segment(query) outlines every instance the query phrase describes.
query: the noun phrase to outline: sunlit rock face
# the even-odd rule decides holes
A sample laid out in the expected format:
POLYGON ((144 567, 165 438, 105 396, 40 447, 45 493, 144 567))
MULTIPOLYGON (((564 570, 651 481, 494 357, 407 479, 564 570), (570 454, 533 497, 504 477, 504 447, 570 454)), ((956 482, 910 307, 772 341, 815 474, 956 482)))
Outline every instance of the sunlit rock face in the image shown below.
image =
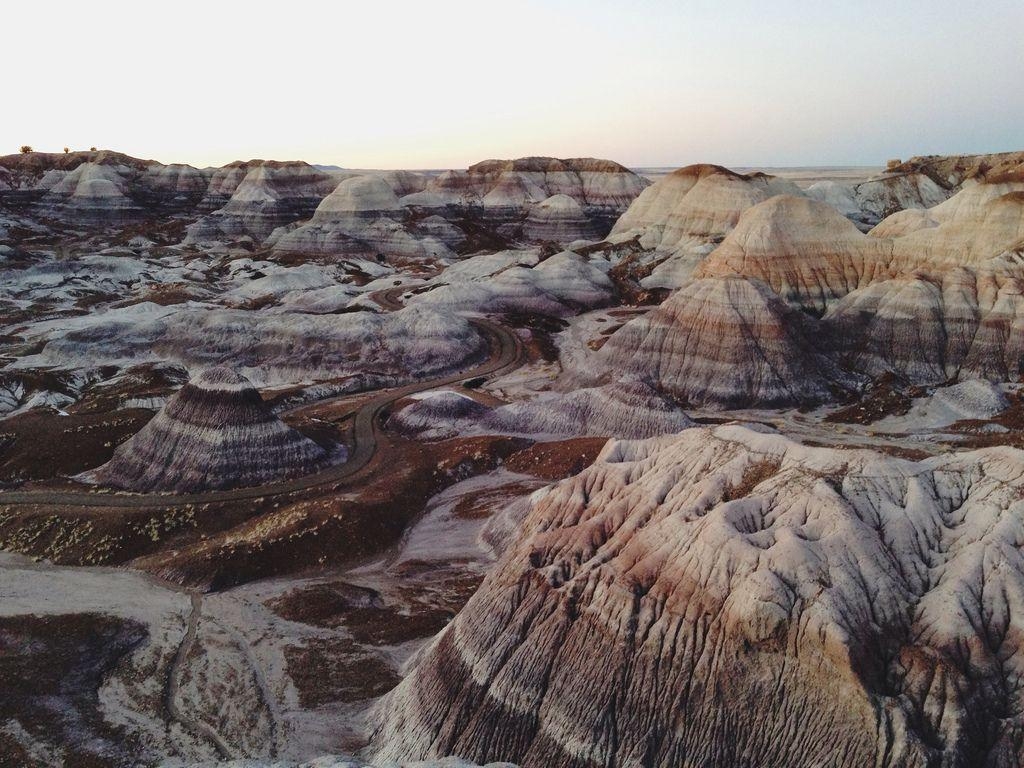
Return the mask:
POLYGON ((623 239, 639 235, 641 245, 652 250, 672 252, 692 246, 720 242, 736 225, 745 210, 778 194, 800 194, 799 189, 790 182, 763 174, 743 175, 715 165, 693 165, 676 170, 643 191, 613 227, 612 236, 623 239))
POLYGON ((803 197, 780 194, 743 212, 735 228, 695 271, 701 277, 740 275, 762 280, 788 302, 822 313, 831 302, 857 288, 893 274, 891 263, 892 245, 886 241, 870 237, 860 232, 855 225, 828 204, 803 197))
POLYGON ((742 175, 716 165, 696 165, 678 169, 644 190, 615 225, 609 236, 610 240, 620 242, 634 240, 657 265, 643 283, 645 287, 677 288, 684 285, 704 259, 735 227, 744 211, 779 194, 801 195, 800 190, 790 182, 763 174, 742 175))
POLYGON ((610 442, 594 466, 536 497, 519 535, 470 601, 378 709, 374 746, 380 758, 417 759, 455 753, 480 761, 503 758, 525 766, 706 765, 739 767, 1011 766, 1023 759, 1018 701, 1024 609, 1024 453, 1007 447, 942 456, 915 463, 870 452, 812 448, 736 425, 694 429, 642 442, 610 442))
POLYGON ((205 371, 182 388, 142 430, 118 448, 109 462, 82 477, 88 481, 139 492, 169 491, 190 492, 257 485, 266 482, 307 474, 325 465, 329 457, 326 450, 279 420, 264 403, 249 381, 228 368, 214 367, 205 371))
POLYGON ((304 162, 253 161, 248 164, 220 169, 225 172, 212 180, 204 205, 209 205, 211 200, 218 200, 230 190, 230 197, 223 206, 189 226, 186 242, 195 243, 233 239, 247 236, 260 243, 277 227, 309 218, 321 200, 333 190, 339 181, 338 175, 320 170, 304 162), (236 186, 232 187, 242 170, 247 171, 236 186))
POLYGON ((811 405, 828 401, 856 384, 857 378, 840 370, 827 355, 828 345, 816 320, 789 307, 761 281, 735 277, 697 279, 678 291, 655 310, 626 324, 609 338, 596 357, 595 369, 607 377, 635 376, 648 380, 656 389, 689 406, 733 408, 759 406, 811 405))

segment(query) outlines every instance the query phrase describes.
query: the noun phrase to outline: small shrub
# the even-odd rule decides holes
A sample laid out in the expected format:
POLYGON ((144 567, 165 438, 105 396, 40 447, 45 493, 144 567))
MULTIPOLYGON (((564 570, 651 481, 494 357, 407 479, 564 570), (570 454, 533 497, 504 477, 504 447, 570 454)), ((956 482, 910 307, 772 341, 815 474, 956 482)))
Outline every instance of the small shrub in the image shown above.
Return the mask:
POLYGON ((97 149, 97 147, 93 146, 94 147, 90 147, 90 151, 93 152, 99 151, 97 149))
POLYGON ((67 154, 71 151, 70 150, 69 148, 65 146, 63 149, 64 153, 67 154))
POLYGON ((22 145, 20 148, 20 152, 23 154, 27 154, 33 152, 33 148, 29 145, 22 145))
POLYGON ((890 171, 895 169, 899 167, 902 163, 901 159, 892 159, 887 162, 886 169, 890 171))

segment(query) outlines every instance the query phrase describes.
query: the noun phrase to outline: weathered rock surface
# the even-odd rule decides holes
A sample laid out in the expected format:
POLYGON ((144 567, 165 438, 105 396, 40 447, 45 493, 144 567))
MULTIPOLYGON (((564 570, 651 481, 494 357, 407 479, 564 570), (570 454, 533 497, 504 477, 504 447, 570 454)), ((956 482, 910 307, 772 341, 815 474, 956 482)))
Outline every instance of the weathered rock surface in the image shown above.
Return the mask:
POLYGON ((985 155, 916 157, 864 182, 853 184, 830 181, 821 182, 808 188, 807 195, 832 205, 861 226, 866 228, 899 211, 927 209, 937 205, 969 184, 986 181, 994 183, 1011 179, 1024 180, 1024 152, 985 155))
MULTIPOLYGON (((423 194, 402 202, 433 207, 447 206, 453 213, 476 217, 509 240, 547 239, 553 230, 539 223, 555 212, 550 210, 538 214, 529 226, 524 227, 525 219, 535 207, 555 196, 563 195, 571 198, 580 206, 587 223, 577 222, 578 231, 599 236, 608 232, 615 221, 647 185, 646 180, 615 162, 590 158, 565 159, 532 157, 513 160, 490 160, 475 164, 465 171, 448 171, 431 180, 423 194)), ((565 208, 564 200, 547 206, 565 208)))
POLYGON ((446 258, 455 256, 449 246, 459 246, 465 238, 463 233, 438 215, 414 219, 407 208, 400 204, 397 193, 416 186, 403 175, 391 174, 387 176, 357 176, 342 181, 318 206, 311 219, 273 239, 274 250, 283 253, 298 253, 339 257, 352 256, 416 259, 431 257, 446 258))
POLYGON ((711 242, 720 242, 736 225, 743 211, 778 194, 800 194, 799 189, 789 181, 763 174, 743 175, 715 165, 693 165, 676 170, 642 192, 614 226, 612 236, 623 239, 638 236, 643 247, 660 251, 671 252, 711 242))
POLYGON ((598 238, 603 233, 599 224, 589 219, 581 205, 576 199, 561 193, 547 198, 531 208, 523 225, 523 238, 530 242, 542 242, 549 241, 561 243, 567 243, 577 240, 598 238))
POLYGON ((823 313, 830 302, 859 287, 893 275, 891 263, 892 243, 865 235, 831 206, 816 200, 789 195, 778 195, 743 212, 735 228, 695 271, 697 277, 715 277, 740 275, 761 280, 787 302, 823 313))
POLYGON ((460 434, 505 434, 556 436, 614 436, 637 439, 675 432, 694 425, 679 407, 667 400, 644 382, 634 379, 598 387, 578 389, 568 393, 544 393, 532 400, 489 408, 462 394, 445 391, 434 393, 408 406, 394 416, 391 422, 403 432, 433 439, 444 439, 460 434))
MULTIPOLYGON (((257 242, 262 242, 277 227, 309 217, 323 198, 331 192, 339 181, 338 174, 321 171, 304 162, 254 161, 232 192, 230 198, 223 206, 189 226, 186 241, 192 243, 236 239, 247 235, 257 242)), ((231 187, 238 172, 247 165, 232 170, 223 178, 215 179, 219 186, 216 194, 223 194, 223 190, 231 187)))
POLYGON ((185 493, 254 485, 310 473, 328 463, 329 452, 279 420, 264 403, 249 381, 228 368, 217 367, 206 370, 183 387, 141 431, 117 448, 112 460, 80 477, 85 481, 141 492, 168 491, 185 493))
POLYGON ((789 307, 762 282, 743 278, 708 278, 692 281, 655 310, 630 322, 612 335, 597 354, 596 369, 611 377, 633 376, 646 379, 657 389, 687 406, 738 408, 754 406, 773 407, 816 404, 831 400, 838 392, 856 385, 856 377, 840 370, 827 355, 828 345, 823 342, 821 329, 814 319, 789 307))
POLYGON ((832 309, 823 322, 836 340, 845 364, 872 375, 890 370, 917 384, 938 384, 958 377, 973 376, 998 381, 1016 381, 1024 372, 1024 275, 1019 271, 950 268, 942 272, 918 274, 879 282, 849 294, 832 309))
POLYGON ((155 214, 170 214, 194 209, 203 196, 211 173, 184 165, 164 165, 155 161, 140 160, 120 153, 104 151, 65 153, 31 153, 0 157, 0 203, 30 211, 44 218, 92 226, 117 225, 155 214))
POLYGON ((477 760, 506 759, 527 766, 696 765, 733 766, 1004 766, 1021 762, 1020 645, 1024 624, 1024 501, 1024 453, 1007 447, 943 456, 916 463, 868 452, 813 448, 738 426, 723 426, 640 442, 610 442, 595 465, 536 498, 518 537, 470 601, 377 712, 379 728, 374 743, 378 759, 413 759, 455 753, 477 760))
POLYGON ((352 312, 341 315, 319 315, 296 313, 272 313, 218 308, 207 305, 161 307, 148 302, 95 315, 63 321, 56 327, 40 327, 32 338, 43 347, 39 353, 18 359, 17 368, 47 367, 92 369, 106 365, 124 366, 146 362, 171 361, 190 369, 229 364, 260 387, 358 376, 373 376, 387 382, 408 381, 415 372, 426 377, 468 366, 486 355, 486 342, 469 322, 462 317, 441 314, 426 307, 410 307, 393 313, 352 312))
POLYGON ((529 251, 503 252, 510 258, 504 259, 501 253, 474 257, 448 269, 433 283, 436 287, 411 299, 411 304, 429 306, 446 310, 540 314, 554 316, 562 316, 609 304, 614 296, 614 284, 603 271, 575 253, 567 251, 556 254, 537 264, 535 253, 529 251))

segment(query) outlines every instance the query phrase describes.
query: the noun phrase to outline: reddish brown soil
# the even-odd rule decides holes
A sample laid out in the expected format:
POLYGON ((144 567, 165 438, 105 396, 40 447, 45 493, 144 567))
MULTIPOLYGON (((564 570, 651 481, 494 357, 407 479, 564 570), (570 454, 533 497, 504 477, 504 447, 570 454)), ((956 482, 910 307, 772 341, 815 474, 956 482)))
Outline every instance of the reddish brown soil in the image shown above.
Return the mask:
POLYGON ((1010 406, 1003 412, 988 420, 962 420, 950 426, 948 430, 965 434, 965 439, 955 445, 970 448, 978 448, 1005 445, 1024 449, 1024 394, 1016 393, 1010 397, 1010 406), (996 424, 1006 428, 1007 432, 981 432, 985 425, 996 424))
POLYGON ((383 607, 383 602, 379 594, 374 590, 343 582, 333 582, 313 585, 291 591, 268 603, 268 607, 281 617, 287 620, 328 628, 337 626, 345 613, 358 608, 383 607))
POLYGON ((455 506, 453 512, 456 517, 467 520, 484 519, 491 517, 499 507, 506 505, 513 499, 527 494, 537 489, 542 484, 538 482, 527 483, 516 482, 485 490, 462 498, 455 506))
POLYGON ((401 679, 385 657, 365 650, 350 640, 342 638, 310 638, 304 645, 284 648, 289 677, 298 689, 301 707, 311 709, 332 702, 353 702, 375 698, 382 695, 399 683, 401 679))
POLYGON ((729 501, 746 497, 750 494, 757 485, 775 475, 782 463, 777 459, 771 459, 754 463, 747 468, 738 484, 726 490, 722 501, 729 501))
MULTIPOLYGON (((119 729, 107 723, 100 713, 97 692, 104 679, 123 657, 145 639, 146 633, 141 625, 107 616, 77 613, 76 615, 0 617, 0 722, 17 721, 34 739, 64 751, 64 765, 80 768, 127 768, 137 765, 138 746, 119 729)), ((25 751, 11 734, 0 731, 0 768, 48 768, 52 764, 25 751)))
POLYGON ((51 411, 35 410, 7 419, 0 424, 0 481, 8 482, 47 479, 75 474, 99 465, 109 460, 115 448, 142 428, 154 413, 144 409, 128 409, 104 413, 76 413, 63 416, 51 411))
POLYGON ((190 532, 188 542, 176 540, 137 560, 136 565, 180 582, 222 588, 265 576, 295 572, 319 565, 336 565, 378 553, 395 542, 431 496, 453 483, 492 469, 527 443, 520 439, 500 437, 458 438, 428 445, 392 438, 363 474, 359 483, 337 493, 325 488, 306 493, 314 497, 291 503, 276 501, 232 527, 220 525, 207 514, 197 514, 198 538, 190 532))
POLYGON ((546 480, 559 480, 576 474, 591 465, 607 441, 605 437, 583 437, 556 442, 538 443, 525 450, 518 452, 506 462, 506 467, 511 471, 525 473, 546 480))
POLYGON ((138 297, 119 303, 114 306, 123 307, 145 302, 151 302, 159 305, 166 306, 181 304, 196 298, 196 294, 187 283, 167 283, 150 286, 146 292, 138 297))
POLYGON ((900 387, 892 374, 886 374, 872 384, 858 402, 839 409, 825 416, 823 421, 829 423, 847 423, 867 425, 891 415, 902 415, 908 412, 912 404, 912 398, 923 394, 923 390, 916 388, 905 389, 900 387))

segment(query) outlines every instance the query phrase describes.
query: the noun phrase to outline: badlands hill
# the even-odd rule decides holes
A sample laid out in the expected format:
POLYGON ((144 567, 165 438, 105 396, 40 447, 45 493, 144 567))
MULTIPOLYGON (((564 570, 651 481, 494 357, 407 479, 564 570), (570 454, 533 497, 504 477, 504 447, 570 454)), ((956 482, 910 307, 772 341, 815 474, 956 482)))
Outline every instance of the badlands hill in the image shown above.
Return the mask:
POLYGON ((1024 518, 1024 453, 1004 448, 949 455, 914 463, 867 452, 804 447, 776 434, 725 425, 642 442, 610 442, 592 468, 536 497, 518 536, 459 616, 449 625, 379 710, 378 756, 398 760, 456 754, 479 760, 502 758, 524 766, 695 765, 743 767, 1015 765, 1023 759, 1018 685, 1023 663, 1018 651, 1024 626, 1024 561, 1020 549, 1024 518))
POLYGON ((258 485, 265 482, 307 474, 325 465, 330 457, 326 450, 280 421, 263 402, 248 380, 228 368, 214 367, 206 370, 183 387, 143 429, 118 448, 109 462, 83 476, 86 481, 138 492, 169 491, 183 493, 258 485))
POLYGON ((646 377, 665 393, 692 405, 715 407, 806 405, 854 392, 870 377, 894 373, 902 383, 933 385, 963 377, 1015 382, 1024 371, 1021 293, 1024 286, 1024 176, 1020 176, 1020 155, 932 163, 932 172, 941 167, 955 193, 930 207, 896 211, 865 233, 833 205, 760 176, 742 176, 711 165, 682 169, 644 191, 614 228, 611 239, 634 238, 643 251, 633 258, 648 269, 651 278, 665 277, 679 289, 660 308, 623 326, 583 367, 583 378, 646 377))
POLYGON ((514 160, 491 160, 435 176, 405 171, 359 173, 294 161, 249 160, 202 170, 183 165, 165 165, 112 152, 30 153, 0 157, 0 205, 32 213, 51 221, 97 227, 135 222, 176 213, 190 220, 184 243, 205 246, 241 241, 271 245, 281 253, 336 256, 445 257, 493 244, 598 239, 606 233, 648 182, 622 166, 609 160, 531 157, 514 160))

